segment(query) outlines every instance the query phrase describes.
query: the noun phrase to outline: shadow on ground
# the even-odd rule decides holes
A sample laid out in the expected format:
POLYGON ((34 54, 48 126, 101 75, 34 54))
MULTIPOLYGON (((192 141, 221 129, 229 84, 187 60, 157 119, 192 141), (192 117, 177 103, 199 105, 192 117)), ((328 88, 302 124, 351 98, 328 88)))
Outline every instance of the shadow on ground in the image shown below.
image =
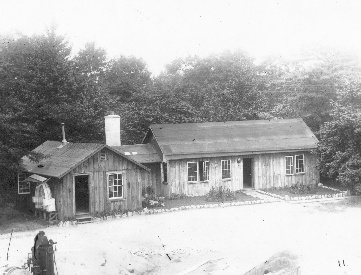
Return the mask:
POLYGON ((32 215, 21 212, 11 207, 2 207, 0 210, 0 235, 9 233, 13 230, 17 232, 24 231, 31 231, 40 229, 50 226, 47 222, 36 218, 32 215))
POLYGON ((303 207, 308 208, 313 212, 323 212, 334 213, 338 213, 346 211, 346 209, 355 208, 360 208, 361 210, 361 196, 352 196, 342 200, 338 200, 330 202, 307 203, 303 204, 303 207))

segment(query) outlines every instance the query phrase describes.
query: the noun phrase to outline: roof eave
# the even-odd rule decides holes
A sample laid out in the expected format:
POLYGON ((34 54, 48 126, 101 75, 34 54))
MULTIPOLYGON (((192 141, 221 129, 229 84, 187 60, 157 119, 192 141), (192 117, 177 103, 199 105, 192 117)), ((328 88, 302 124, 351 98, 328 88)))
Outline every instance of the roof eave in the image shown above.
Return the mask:
MULTIPOLYGON (((52 177, 60 179, 63 177, 83 162, 87 160, 103 149, 106 148, 130 161, 144 169, 148 172, 150 173, 150 169, 139 163, 129 158, 125 155, 114 149, 113 149, 109 146, 104 144, 96 150, 83 159, 79 161, 71 167, 61 174, 57 176, 52 175, 48 175, 45 173, 33 173, 45 176, 52 177)), ((27 170, 27 172, 31 172, 33 171, 27 170)))
POLYGON ((299 148, 289 149, 275 150, 251 151, 235 152, 205 153, 183 154, 172 154, 166 155, 167 159, 169 160, 190 159, 195 158, 216 157, 220 157, 225 156, 223 157, 234 156, 255 155, 263 154, 282 153, 292 152, 305 151, 310 151, 315 149, 318 147, 309 147, 307 148, 299 148))
POLYGON ((57 176, 45 173, 43 173, 35 172, 31 170, 25 169, 24 172, 29 173, 37 174, 38 175, 48 177, 60 179, 63 177, 61 176, 57 176))

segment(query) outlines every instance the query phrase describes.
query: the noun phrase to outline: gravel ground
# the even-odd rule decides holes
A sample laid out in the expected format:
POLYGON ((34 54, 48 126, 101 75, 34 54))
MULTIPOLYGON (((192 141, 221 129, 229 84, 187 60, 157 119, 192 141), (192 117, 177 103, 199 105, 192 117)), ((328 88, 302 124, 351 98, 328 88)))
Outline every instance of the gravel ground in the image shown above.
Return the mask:
MULTIPOLYGON (((301 274, 360 274, 361 266, 361 222, 359 218, 361 211, 358 201, 352 203, 343 201, 329 204, 309 203, 292 205, 282 202, 222 208, 185 210, 177 212, 143 216, 137 216, 69 227, 50 227, 45 229, 46 235, 57 242, 56 261, 59 275, 76 274, 176 274, 207 261, 213 260, 188 274, 242 274, 281 251, 288 251, 297 257, 297 264, 301 266, 301 274)), ((10 234, 0 234, 0 265, 20 266, 24 263, 37 231, 14 232, 9 253, 9 262, 6 257, 10 234)))

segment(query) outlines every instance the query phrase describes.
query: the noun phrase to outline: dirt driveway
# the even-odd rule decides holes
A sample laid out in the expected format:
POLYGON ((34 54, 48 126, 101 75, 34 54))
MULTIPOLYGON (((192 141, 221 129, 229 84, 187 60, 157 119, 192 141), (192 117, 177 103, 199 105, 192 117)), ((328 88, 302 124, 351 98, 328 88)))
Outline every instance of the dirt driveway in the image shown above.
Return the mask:
MULTIPOLYGON (((56 258, 58 274, 177 274, 206 260, 222 259, 212 268, 204 271, 200 268, 189 274, 242 274, 277 252, 287 250, 297 255, 302 274, 360 274, 361 266, 361 208, 349 207, 343 203, 327 205, 318 204, 289 204, 281 202, 261 205, 237 206, 225 208, 199 209, 145 216, 138 216, 70 227, 51 227, 45 229, 47 236, 57 242, 56 258)), ((38 231, 14 233, 9 253, 9 261, 5 262, 10 234, 1 234, 0 239, 0 266, 6 264, 19 266, 23 263, 33 243, 33 238, 38 231)))

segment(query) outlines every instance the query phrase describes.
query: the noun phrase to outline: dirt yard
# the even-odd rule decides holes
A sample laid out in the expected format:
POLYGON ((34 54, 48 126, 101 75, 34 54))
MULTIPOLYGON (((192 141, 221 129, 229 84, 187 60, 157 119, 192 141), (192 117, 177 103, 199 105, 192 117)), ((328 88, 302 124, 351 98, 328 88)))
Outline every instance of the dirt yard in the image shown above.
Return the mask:
MULTIPOLYGON (((144 216, 138 216, 70 227, 50 227, 44 229, 47 236, 57 242, 56 260, 58 275, 77 274, 176 274, 210 260, 212 260, 187 274, 242 274, 261 263, 280 251, 287 251, 297 257, 297 264, 303 274, 360 274, 361 266, 361 218, 361 209, 359 200, 325 204, 316 203, 292 204, 281 202, 259 205, 235 206, 226 208, 198 209, 144 216)), ((0 267, 6 264, 10 266, 20 266, 24 263, 37 231, 14 232, 9 253, 9 262, 6 257, 10 234, 0 234, 0 267)))

